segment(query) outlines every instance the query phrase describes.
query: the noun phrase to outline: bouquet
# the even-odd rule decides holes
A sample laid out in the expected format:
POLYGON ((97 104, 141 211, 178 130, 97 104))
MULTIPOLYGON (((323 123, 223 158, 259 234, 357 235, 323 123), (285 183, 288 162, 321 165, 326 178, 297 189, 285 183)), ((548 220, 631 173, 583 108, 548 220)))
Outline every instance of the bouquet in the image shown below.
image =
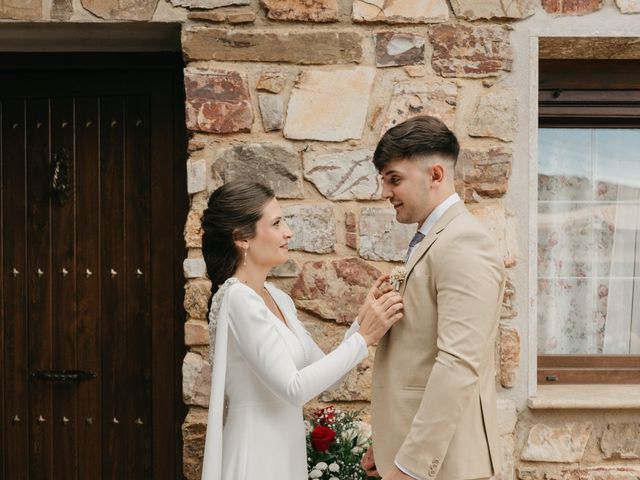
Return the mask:
POLYGON ((361 458, 371 443, 371 426, 359 420, 361 411, 342 411, 329 405, 329 407, 317 410, 310 420, 305 421, 309 479, 330 480, 365 480, 369 478, 360 465, 361 458))

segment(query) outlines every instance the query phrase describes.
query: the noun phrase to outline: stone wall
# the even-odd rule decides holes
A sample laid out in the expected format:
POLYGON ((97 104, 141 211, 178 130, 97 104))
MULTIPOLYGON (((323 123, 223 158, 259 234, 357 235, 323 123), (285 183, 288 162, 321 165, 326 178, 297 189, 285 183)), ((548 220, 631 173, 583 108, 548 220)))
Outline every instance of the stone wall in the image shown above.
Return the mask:
MULTIPOLYGON (((183 30, 183 49, 189 62, 185 72, 188 128, 193 131, 188 168, 192 210, 185 229, 189 258, 185 263, 188 320, 186 340, 191 350, 184 362, 185 385, 184 398, 191 407, 185 426, 186 477, 198 478, 199 458, 191 455, 201 450, 210 369, 206 357, 206 304, 208 281, 202 278, 199 219, 209 193, 224 181, 245 177, 259 178, 273 187, 284 205, 286 218, 293 231, 291 262, 273 272, 273 281, 292 294, 304 322, 324 349, 336 347, 373 280, 402 259, 416 226, 399 225, 390 206, 380 199, 380 184, 370 158, 378 139, 386 129, 416 114, 440 116, 458 135, 463 149, 457 169, 457 189, 475 215, 485 223, 503 249, 505 266, 512 271, 518 264, 513 218, 504 202, 513 163, 512 143, 518 126, 516 94, 508 85, 514 57, 506 21, 462 23, 462 18, 506 16, 520 18, 533 13, 530 6, 515 1, 509 12, 500 11, 499 3, 474 7, 472 2, 449 5, 444 1, 380 2, 380 8, 371 2, 301 1, 268 1, 242 9, 250 23, 242 28, 228 28, 229 16, 223 8, 189 13, 192 22, 183 30)), ((514 286, 510 281, 505 299, 496 359, 499 388, 514 386, 519 358, 519 332, 509 321, 517 315, 514 286)), ((371 359, 354 371, 338 391, 322 394, 314 404, 328 402, 342 404, 343 408, 367 406, 370 399, 371 359)), ((516 406, 505 400, 504 436, 507 457, 512 458, 516 406)))
MULTIPOLYGON (((392 210, 380 197, 380 185, 371 162, 372 151, 384 130, 416 114, 431 114, 440 118, 458 134, 462 149, 456 173, 457 189, 472 213, 484 223, 502 248, 508 279, 496 352, 496 378, 505 466, 496 478, 548 480, 639 479, 638 415, 613 411, 597 415, 587 411, 541 413, 528 410, 525 403, 531 391, 530 337, 529 322, 531 287, 527 282, 532 255, 529 251, 529 182, 529 133, 537 121, 529 112, 537 99, 529 91, 528 65, 537 60, 530 51, 530 29, 561 36, 571 25, 583 24, 594 32, 618 23, 640 32, 638 0, 389 0, 0 0, 0 19, 104 23, 112 21, 175 22, 182 24, 187 124, 190 135, 187 169, 191 207, 184 230, 188 254, 184 262, 186 323, 183 336, 189 349, 183 363, 183 397, 190 410, 183 427, 185 477, 199 479, 211 370, 208 360, 207 308, 210 286, 202 259, 200 219, 209 194, 223 182, 237 178, 257 178, 274 187, 294 234, 290 261, 272 272, 274 282, 294 297, 302 320, 324 350, 337 346, 372 280, 401 260, 415 227, 396 224, 392 210)), ((346 408, 369 406, 372 362, 369 358, 352 373, 339 391, 322 394, 311 406, 331 402, 346 408)))

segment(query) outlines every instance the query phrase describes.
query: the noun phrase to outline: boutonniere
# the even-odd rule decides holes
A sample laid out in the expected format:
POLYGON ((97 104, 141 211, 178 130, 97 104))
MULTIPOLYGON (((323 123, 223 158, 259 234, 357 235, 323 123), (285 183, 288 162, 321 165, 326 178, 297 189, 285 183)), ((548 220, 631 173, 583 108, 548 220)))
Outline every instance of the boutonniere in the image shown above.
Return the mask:
POLYGON ((393 268, 390 274, 389 282, 396 291, 398 291, 404 282, 406 278, 407 274, 407 269, 403 266, 398 266, 393 268))

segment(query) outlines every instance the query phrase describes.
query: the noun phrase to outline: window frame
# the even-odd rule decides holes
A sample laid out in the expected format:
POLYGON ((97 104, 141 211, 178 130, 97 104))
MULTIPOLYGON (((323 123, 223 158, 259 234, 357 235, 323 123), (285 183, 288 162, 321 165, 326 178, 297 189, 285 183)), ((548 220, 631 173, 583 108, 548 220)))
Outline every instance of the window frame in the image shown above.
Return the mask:
MULTIPOLYGON (((640 60, 597 60, 539 59, 538 107, 538 128, 640 128, 640 60)), ((640 355, 557 355, 537 354, 537 385, 584 384, 640 384, 640 355)), ((534 180, 537 185, 537 174, 534 180)))

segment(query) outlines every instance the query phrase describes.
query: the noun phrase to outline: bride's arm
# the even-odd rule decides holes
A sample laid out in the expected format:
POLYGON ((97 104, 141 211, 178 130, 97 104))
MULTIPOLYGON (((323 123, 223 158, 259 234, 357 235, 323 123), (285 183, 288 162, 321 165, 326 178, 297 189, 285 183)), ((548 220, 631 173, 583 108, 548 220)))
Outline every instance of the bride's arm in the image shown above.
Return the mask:
MULTIPOLYGON (((304 332, 303 338, 300 340, 304 343, 304 347, 309 356, 309 363, 312 363, 321 360, 326 354, 317 344, 309 332, 304 326, 297 316, 297 311, 293 300, 287 295, 282 292, 282 296, 286 299, 289 316, 299 323, 300 327, 304 332)), ((344 334, 343 341, 350 337, 359 330, 359 325, 356 318, 344 334)), ((343 376, 337 379, 337 381, 330 385, 326 390, 334 390, 340 387, 342 383, 345 379, 349 372, 346 372, 343 376)))
POLYGON ((229 290, 230 333, 236 338, 241 352, 253 370, 260 378, 278 397, 297 406, 301 406, 335 383, 368 355, 366 341, 359 333, 354 332, 332 352, 317 359, 309 365, 298 371, 273 321, 268 317, 269 312, 261 298, 254 292, 242 284, 229 290))

